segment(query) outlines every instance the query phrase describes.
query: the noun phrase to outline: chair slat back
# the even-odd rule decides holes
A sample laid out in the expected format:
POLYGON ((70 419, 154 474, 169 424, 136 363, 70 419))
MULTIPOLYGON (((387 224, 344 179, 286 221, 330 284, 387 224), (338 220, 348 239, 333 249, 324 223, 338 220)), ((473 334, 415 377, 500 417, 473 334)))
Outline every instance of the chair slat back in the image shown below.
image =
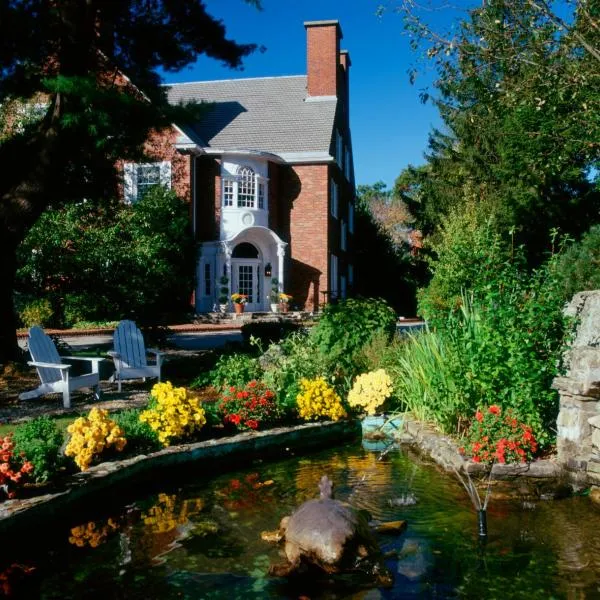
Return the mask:
POLYGON ((120 359, 123 367, 138 368, 147 366, 147 361, 144 340, 140 330, 133 321, 127 320, 123 320, 118 325, 114 333, 114 345, 115 351, 119 353, 121 357, 120 359))
MULTIPOLYGON (((29 331, 29 351, 33 361, 44 362, 58 364, 62 362, 54 343, 48 335, 38 326, 32 326, 29 331)), ((38 368, 39 377, 42 383, 49 383, 61 380, 60 369, 44 368, 38 368)))

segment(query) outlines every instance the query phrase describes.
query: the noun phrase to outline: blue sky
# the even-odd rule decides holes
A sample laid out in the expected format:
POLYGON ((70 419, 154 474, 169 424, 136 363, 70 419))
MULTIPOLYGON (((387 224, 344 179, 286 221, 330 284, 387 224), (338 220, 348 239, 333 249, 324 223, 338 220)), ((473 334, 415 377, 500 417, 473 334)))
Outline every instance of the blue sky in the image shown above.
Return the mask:
POLYGON ((431 74, 421 76, 414 85, 410 84, 407 71, 418 57, 410 50, 408 37, 404 36, 401 17, 388 11, 381 17, 376 16, 376 9, 382 0, 263 0, 263 10, 259 11, 241 0, 205 0, 209 13, 225 22, 228 36, 238 42, 263 44, 267 50, 263 53, 257 52, 245 59, 243 72, 232 70, 211 59, 202 56, 194 66, 178 73, 165 75, 166 82, 174 82, 306 74, 305 31, 303 21, 339 19, 343 34, 342 48, 349 51, 352 63, 350 75, 351 121, 356 178, 357 184, 370 184, 380 180, 392 186, 397 175, 409 164, 423 164, 429 131, 440 124, 436 109, 430 104, 421 104, 418 91, 431 80, 431 74))

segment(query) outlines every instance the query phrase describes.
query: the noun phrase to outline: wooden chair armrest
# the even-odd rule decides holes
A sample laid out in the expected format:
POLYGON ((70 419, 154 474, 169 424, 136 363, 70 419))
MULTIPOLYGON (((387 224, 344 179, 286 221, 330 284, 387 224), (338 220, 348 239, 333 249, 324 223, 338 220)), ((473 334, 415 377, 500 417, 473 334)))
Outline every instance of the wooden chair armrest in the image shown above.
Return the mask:
POLYGON ((83 357, 69 356, 65 356, 64 359, 73 360, 89 361, 94 362, 99 362, 105 360, 105 358, 101 357, 83 357))
POLYGON ((146 349, 147 353, 151 353, 156 355, 157 356, 161 356, 165 353, 159 351, 159 350, 152 348, 148 348, 146 349))
POLYGON ((66 370, 70 369, 72 365, 65 364, 59 363, 51 363, 35 361, 28 361, 28 365, 35 367, 46 368, 53 368, 62 370, 66 370))
POLYGON ((121 358, 121 354, 115 351, 108 351, 107 354, 112 358, 117 358, 117 359, 121 358))

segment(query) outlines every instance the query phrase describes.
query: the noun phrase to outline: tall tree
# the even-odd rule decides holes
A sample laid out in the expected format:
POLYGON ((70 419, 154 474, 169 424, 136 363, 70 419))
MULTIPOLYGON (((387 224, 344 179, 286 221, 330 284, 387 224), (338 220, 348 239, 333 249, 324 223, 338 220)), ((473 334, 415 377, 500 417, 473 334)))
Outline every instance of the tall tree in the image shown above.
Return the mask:
POLYGON ((104 193, 113 194, 115 158, 139 157, 148 132, 183 118, 183 110, 169 106, 157 69, 176 71, 191 63, 202 53, 224 62, 231 67, 239 67, 243 58, 255 49, 255 45, 240 45, 226 38, 224 24, 209 15, 202 0, 0 0, 0 109, 4 131, 0 138, 0 159, 3 175, 0 179, 0 343, 0 363, 12 358, 17 351, 13 299, 17 247, 47 206, 104 193), (29 108, 29 118, 20 119, 24 106, 29 108), (40 118, 31 117, 32 106, 40 118))
POLYGON ((599 217, 600 199, 596 178, 600 155, 600 4, 590 0, 551 2, 544 0, 488 0, 467 13, 450 34, 431 27, 415 9, 416 3, 406 1, 401 4, 408 30, 417 46, 421 42, 438 72, 434 100, 440 111, 445 127, 431 134, 425 179, 416 171, 405 173, 418 186, 419 211, 411 205, 419 226, 431 232, 448 213, 476 197, 485 202, 496 215, 499 226, 513 226, 527 246, 532 263, 539 259, 553 227, 578 235, 599 217))

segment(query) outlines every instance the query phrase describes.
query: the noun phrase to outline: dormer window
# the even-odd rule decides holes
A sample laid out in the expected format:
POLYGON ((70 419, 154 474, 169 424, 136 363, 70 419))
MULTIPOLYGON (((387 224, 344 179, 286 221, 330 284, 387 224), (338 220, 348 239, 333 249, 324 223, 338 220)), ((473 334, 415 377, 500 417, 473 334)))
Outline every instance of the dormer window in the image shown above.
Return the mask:
POLYGON ((223 177, 223 207, 231 207, 257 209, 264 210, 266 207, 266 179, 259 175, 249 166, 240 166, 235 176, 228 175, 223 177))

